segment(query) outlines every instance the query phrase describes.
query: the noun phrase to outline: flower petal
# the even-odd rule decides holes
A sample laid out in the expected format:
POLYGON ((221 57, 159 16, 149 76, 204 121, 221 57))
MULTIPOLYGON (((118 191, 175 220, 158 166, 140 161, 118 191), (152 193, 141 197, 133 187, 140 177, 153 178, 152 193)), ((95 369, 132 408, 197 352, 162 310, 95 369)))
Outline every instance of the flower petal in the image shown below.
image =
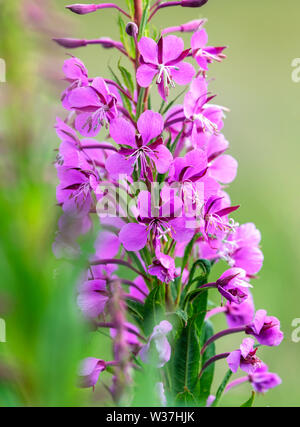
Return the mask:
POLYGON ((113 120, 110 125, 110 135, 114 140, 116 142, 121 145, 127 145, 133 147, 135 147, 135 133, 136 135, 135 129, 133 125, 123 118, 118 118, 114 120, 113 120))
POLYGON ((185 62, 181 62, 181 63, 176 64, 177 69, 172 69, 171 73, 174 80, 178 85, 185 85, 191 82, 195 74, 195 70, 193 66, 190 64, 185 62))
POLYGON ((137 71, 137 80, 138 84, 142 87, 149 87, 158 71, 154 68, 149 66, 145 64, 139 67, 137 71))
POLYGON ((147 228, 143 225, 134 223, 130 223, 125 225, 122 229, 119 235, 119 239, 124 246, 126 250, 131 251, 138 251, 144 248, 146 244, 147 240, 148 233, 147 228))
POLYGON ((143 142, 145 146, 148 142, 157 137, 162 133, 164 126, 164 122, 163 117, 159 113, 151 111, 152 110, 147 110, 141 115, 137 123, 137 127, 139 132, 142 136, 143 142))
POLYGON ((158 63, 157 45, 153 39, 146 37, 142 37, 138 44, 139 50, 145 62, 156 64, 158 63))

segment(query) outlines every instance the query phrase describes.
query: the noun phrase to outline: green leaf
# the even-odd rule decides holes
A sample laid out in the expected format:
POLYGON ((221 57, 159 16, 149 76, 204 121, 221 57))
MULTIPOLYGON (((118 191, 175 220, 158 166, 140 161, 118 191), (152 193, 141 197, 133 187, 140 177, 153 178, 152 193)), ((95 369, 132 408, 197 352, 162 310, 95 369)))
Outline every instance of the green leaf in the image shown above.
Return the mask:
MULTIPOLYGON (((132 113, 132 107, 130 102, 128 98, 121 92, 119 92, 123 102, 130 114, 132 113)), ((112 68, 109 65, 108 67, 109 69, 113 77, 113 78, 117 84, 121 87, 122 87, 122 83, 118 77, 114 72, 112 68)))
POLYGON ((130 57, 135 58, 135 46, 133 38, 129 36, 126 32, 126 26, 123 19, 122 18, 120 14, 118 17, 118 22, 120 33, 120 39, 123 44, 126 51, 130 57))
MULTIPOLYGON (((163 109, 161 108, 162 111, 159 112, 163 115, 166 114, 166 113, 175 103, 186 91, 186 89, 185 89, 179 93, 171 102, 169 102, 165 108, 166 109, 163 109)), ((162 105, 163 107, 163 104, 162 105)))
POLYGON ((119 60, 118 67, 122 75, 125 85, 129 90, 132 95, 134 92, 134 85, 133 80, 131 75, 127 70, 126 68, 120 65, 120 61, 119 60))
POLYGON ((143 106, 144 97, 145 93, 145 89, 144 88, 140 88, 140 91, 137 104, 136 113, 136 118, 137 120, 140 116, 142 112, 143 106))
POLYGON ((164 293, 165 289, 163 285, 158 285, 152 290, 148 296, 145 301, 144 310, 144 331, 148 336, 152 331, 154 326, 160 323, 161 320, 163 320, 164 314, 163 304, 164 300, 164 293))
POLYGON ((188 322, 188 316, 187 312, 180 309, 179 308, 176 312, 176 314, 182 321, 183 319, 183 321, 185 325, 186 326, 188 322))
POLYGON ((144 8, 140 26, 139 30, 138 39, 139 40, 144 36, 147 28, 147 24, 149 16, 150 6, 150 0, 146 0, 144 3, 144 8))
POLYGON ((200 356, 200 348, 195 326, 194 322, 190 322, 187 327, 182 329, 181 333, 178 339, 175 343, 172 360, 173 376, 173 391, 175 395, 177 395, 186 391, 193 393, 196 387, 198 380, 200 356))
POLYGON ((212 407, 214 407, 218 406, 218 404, 228 383, 230 379, 233 374, 231 370, 228 370, 222 382, 219 387, 217 392, 215 401, 213 402, 212 407))
POLYGON ((180 407, 190 407, 197 406, 197 401, 195 397, 189 390, 185 390, 184 392, 178 393, 175 399, 175 406, 180 407))
POLYGON ((143 304, 136 301, 134 301, 130 299, 126 299, 126 302, 128 311, 134 318, 141 328, 143 328, 144 324, 144 306, 143 304))
MULTIPOLYGON (((214 375, 215 366, 216 365, 212 364, 205 370, 201 377, 199 387, 200 391, 199 392, 199 397, 201 406, 205 406, 208 398, 211 393, 210 393, 214 375)), ((201 346, 212 336, 214 335, 213 325, 208 321, 206 321, 202 333, 201 342, 201 346)), ((209 346, 205 352, 202 357, 201 364, 201 369, 204 365, 210 358, 215 356, 215 342, 209 346)))
POLYGON ((179 133, 174 141, 171 145, 167 147, 172 154, 174 154, 177 144, 181 137, 184 131, 184 129, 182 129, 179 133))
POLYGON ((129 14, 132 16, 130 17, 134 17, 135 9, 134 4, 134 0, 126 0, 127 8, 128 6, 129 14))
POLYGON ((255 394, 256 395, 254 391, 253 391, 251 396, 249 400, 247 401, 242 405, 240 406, 243 407, 252 407, 254 403, 255 398, 255 394))
POLYGON ((207 311, 208 293, 208 291, 206 290, 195 298, 192 303, 192 313, 193 311, 192 317, 194 321, 198 331, 198 335, 200 338, 202 331, 202 329, 207 311))

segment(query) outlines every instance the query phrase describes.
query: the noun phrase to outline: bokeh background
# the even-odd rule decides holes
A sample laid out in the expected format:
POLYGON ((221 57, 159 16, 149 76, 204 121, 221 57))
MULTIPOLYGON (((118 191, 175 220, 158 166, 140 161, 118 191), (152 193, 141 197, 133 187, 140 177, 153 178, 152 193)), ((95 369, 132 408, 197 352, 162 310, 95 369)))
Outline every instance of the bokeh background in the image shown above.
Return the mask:
MULTIPOLYGON (((100 387, 96 393, 76 388, 76 375, 79 360, 86 356, 105 357, 109 350, 106 336, 88 332, 75 305, 75 288, 82 266, 56 260, 51 249, 59 213, 55 200, 56 177, 53 163, 58 142, 53 127, 56 115, 61 113, 59 95, 63 87, 61 68, 66 52, 52 42, 50 38, 65 36, 91 38, 105 36, 118 39, 117 14, 110 10, 84 16, 72 15, 64 9, 65 0, 0 0, 0 58, 5 58, 7 69, 6 82, 0 84, 0 318, 6 319, 7 343, 0 343, 0 406, 96 405, 99 400, 106 399, 105 389, 100 387)), ((285 340, 279 348, 262 350, 262 358, 283 380, 282 386, 256 399, 256 406, 300 406, 299 370, 300 344, 292 342, 292 320, 300 317, 300 292, 299 279, 300 247, 299 228, 300 84, 292 81, 292 60, 300 56, 300 35, 299 24, 300 4, 298 0, 274 1, 211 0, 201 9, 167 8, 152 21, 159 29, 201 17, 208 18, 207 28, 211 44, 229 46, 227 61, 212 66, 209 75, 212 79, 212 90, 218 94, 218 103, 230 107, 224 132, 231 144, 231 153, 239 160, 239 176, 230 189, 232 200, 242 205, 236 219, 241 223, 253 221, 262 232, 265 262, 254 290, 256 305, 281 319, 285 340)), ((77 50, 75 54, 85 62, 92 76, 100 75, 109 78, 107 64, 114 66, 119 58, 114 52, 95 47, 77 50)), ((223 405, 239 405, 249 397, 249 384, 233 391, 224 398, 223 405)), ((217 350, 221 352, 238 345, 241 337, 231 337, 219 342, 217 350)), ((217 368, 216 388, 225 368, 221 361, 217 368)), ((147 392, 140 398, 147 405, 149 396, 147 392)), ((226 326, 220 317, 216 321, 217 327, 226 326)), ((184 38, 189 42, 190 34, 184 38)))

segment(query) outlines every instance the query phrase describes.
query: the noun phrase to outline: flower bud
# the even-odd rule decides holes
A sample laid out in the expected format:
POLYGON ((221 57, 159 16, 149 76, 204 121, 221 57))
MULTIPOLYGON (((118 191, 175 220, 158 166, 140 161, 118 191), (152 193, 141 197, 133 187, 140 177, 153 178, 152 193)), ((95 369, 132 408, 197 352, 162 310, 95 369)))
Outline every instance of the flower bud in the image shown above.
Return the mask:
POLYGON ((94 4, 76 4, 72 5, 66 6, 66 8, 77 14, 84 15, 82 14, 87 14, 93 12, 95 12, 98 8, 98 6, 94 4))
POLYGON ((59 45, 65 48, 71 49, 74 48, 82 47, 87 45, 86 40, 81 39, 65 38, 53 38, 53 42, 54 41, 59 45))
POLYGON ((206 4, 208 0, 181 0, 181 6, 184 7, 193 7, 191 8, 201 7, 205 4, 206 4))
POLYGON ((133 22, 129 22, 126 26, 126 33, 130 36, 135 38, 138 33, 138 26, 133 22))

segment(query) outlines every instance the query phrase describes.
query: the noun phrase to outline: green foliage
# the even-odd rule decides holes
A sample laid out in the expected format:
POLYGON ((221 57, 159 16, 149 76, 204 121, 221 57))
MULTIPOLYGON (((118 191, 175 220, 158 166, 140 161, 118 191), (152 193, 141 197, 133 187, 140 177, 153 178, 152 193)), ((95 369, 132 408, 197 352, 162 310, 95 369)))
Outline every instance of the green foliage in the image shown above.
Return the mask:
POLYGON ((150 0, 145 0, 144 2, 144 6, 142 18, 141 22, 138 36, 138 40, 140 40, 142 36, 147 36, 148 34, 147 22, 148 20, 150 9, 150 0))
POLYGON ((152 331, 154 326, 160 323, 164 316, 165 311, 164 307, 165 293, 165 289, 163 285, 157 285, 149 294, 145 301, 144 310, 144 331, 148 336, 152 331))
POLYGON ((126 51, 131 58, 135 59, 135 54, 136 56, 135 50, 135 46, 133 37, 129 36, 126 32, 126 26, 123 19, 119 13, 118 19, 118 23, 120 32, 120 39, 123 44, 126 51))
POLYGON ((254 391, 252 391, 251 397, 242 405, 240 406, 243 407, 253 407, 254 402, 255 398, 255 394, 256 395, 254 391))
MULTIPOLYGON (((205 370, 200 379, 198 394, 199 399, 199 403, 201 406, 205 406, 208 398, 211 393, 211 388, 214 376, 215 367, 214 363, 205 370)), ((202 332, 201 343, 201 347, 212 335, 213 337, 214 332, 212 324, 208 321, 206 321, 202 332)), ((201 369, 207 361, 211 358, 215 356, 215 342, 207 348, 202 357, 201 364, 201 369)))
POLYGON ((212 405, 214 407, 218 406, 219 403, 222 396, 229 381, 233 374, 231 370, 228 370, 216 393, 216 397, 212 405))

